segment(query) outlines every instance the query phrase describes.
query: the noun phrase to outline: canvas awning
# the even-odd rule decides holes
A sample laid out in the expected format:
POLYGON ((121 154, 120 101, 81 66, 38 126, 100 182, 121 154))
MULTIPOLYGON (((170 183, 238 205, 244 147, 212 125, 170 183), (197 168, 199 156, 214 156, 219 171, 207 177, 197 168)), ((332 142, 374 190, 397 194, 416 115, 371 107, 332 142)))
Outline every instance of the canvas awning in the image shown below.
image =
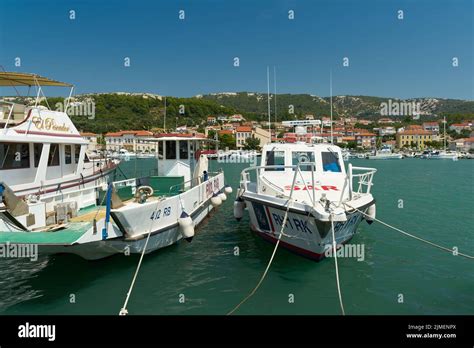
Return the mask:
POLYGON ((73 85, 66 83, 49 79, 35 74, 24 73, 6 72, 0 72, 0 86, 33 86, 37 85, 42 86, 53 86, 68 87, 72 87, 73 85))

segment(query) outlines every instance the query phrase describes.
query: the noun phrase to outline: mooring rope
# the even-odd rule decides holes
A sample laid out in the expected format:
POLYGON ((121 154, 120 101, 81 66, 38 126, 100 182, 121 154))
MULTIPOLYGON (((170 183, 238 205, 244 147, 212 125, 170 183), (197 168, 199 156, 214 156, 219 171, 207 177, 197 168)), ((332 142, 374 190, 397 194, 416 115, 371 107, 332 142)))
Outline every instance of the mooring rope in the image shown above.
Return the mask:
POLYGON ((280 242, 287 221, 288 215, 292 201, 293 194, 297 176, 299 169, 299 165, 295 171, 293 178, 290 194, 287 203, 287 208, 284 217, 279 235, 273 251, 272 255, 262 276, 257 284, 253 290, 235 307, 231 311, 226 314, 231 315, 244 303, 251 297, 255 294, 265 278, 272 263, 280 242))
POLYGON ((336 251, 337 246, 336 241, 334 227, 333 214, 331 211, 330 217, 333 242, 333 254, 335 262, 336 278, 337 287, 339 299, 341 310, 343 315, 345 315, 345 312, 343 304, 341 291, 340 284, 339 274, 338 270, 337 253, 337 249, 336 251))
POLYGON ((287 204, 287 207, 284 218, 282 224, 281 230, 274 248, 273 252, 265 270, 259 281, 253 290, 236 306, 229 312, 228 311, 227 315, 231 315, 232 314, 244 303, 251 297, 255 294, 258 289, 263 282, 265 278, 272 263, 280 242, 281 238, 283 235, 283 231, 286 224, 289 211, 290 207, 291 199, 290 197, 287 204))
MULTIPOLYGON (((118 315, 127 315, 128 313, 127 307, 129 299, 133 290, 135 283, 137 277, 146 251, 149 239, 150 238, 153 227, 153 222, 156 220, 152 220, 145 244, 143 249, 133 278, 123 306, 120 311, 118 315)), ((157 204, 155 210, 158 208, 160 202, 158 199, 157 204)))
MULTIPOLYGON (((380 220, 374 217, 370 217, 369 215, 362 211, 346 203, 342 203, 345 205, 349 206, 350 208, 355 210, 361 213, 366 216, 367 216, 383 225, 401 233, 407 236, 415 239, 435 247, 453 254, 453 250, 422 238, 409 233, 391 225, 380 220)), ((457 251, 457 255, 470 259, 474 259, 474 256, 468 255, 457 251)))

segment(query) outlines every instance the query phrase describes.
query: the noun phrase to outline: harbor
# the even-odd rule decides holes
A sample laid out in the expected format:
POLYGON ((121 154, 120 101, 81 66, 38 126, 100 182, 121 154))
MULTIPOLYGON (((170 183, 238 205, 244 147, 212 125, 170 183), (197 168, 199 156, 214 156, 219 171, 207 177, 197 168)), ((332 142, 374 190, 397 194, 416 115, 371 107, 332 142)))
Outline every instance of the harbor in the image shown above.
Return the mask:
POLYGON ((474 125, 472 1, 387 0, 339 1, 274 0, 225 2, 212 0, 75 2, 19 0, 0 3, 0 98, 0 348, 34 343, 67 345, 220 344, 350 345, 472 345, 474 310, 474 237, 474 125))
MULTIPOLYGON (((145 314, 225 314, 255 285, 272 252, 272 245, 249 232, 249 218, 245 215, 239 223, 233 217, 233 199, 228 199, 199 229, 193 243, 181 243, 146 256, 129 308, 130 312, 145 314), (185 294, 185 303, 179 303, 180 294, 185 294)), ((468 314, 472 312, 474 304, 470 291, 474 286, 472 278, 464 276, 472 271, 469 262, 419 243, 376 223, 370 225, 363 223, 351 243, 365 245, 363 260, 357 261, 360 256, 339 259, 341 282, 347 314, 468 314), (397 302, 399 293, 404 294, 404 303, 397 302)), ((467 179, 465 174, 474 172, 474 161, 425 161, 414 159, 399 161, 371 161, 363 159, 353 161, 354 165, 365 166, 370 165, 377 168, 377 179, 373 191, 377 198, 377 213, 379 218, 426 238, 468 250, 474 247, 472 238, 461 232, 470 230, 471 220, 463 218, 472 214, 472 187, 467 187, 464 195, 456 195, 458 189, 467 179), (456 197, 457 205, 450 204, 456 197), (404 207, 399 208, 401 199, 404 207)), ((115 256, 101 261, 97 266, 74 255, 59 255, 51 257, 41 256, 32 268, 29 260, 15 259, 0 259, 4 266, 1 278, 1 310, 3 314, 117 314, 138 261, 138 256, 115 256), (97 294, 107 294, 97 305, 97 294), (70 302, 71 294, 75 295, 75 303, 70 302)), ((248 304, 241 307, 239 314, 319 314, 335 315, 340 313, 334 277, 334 262, 329 259, 316 263, 281 248, 277 254, 267 279, 261 289, 248 304), (295 303, 288 303, 289 294, 295 294, 295 303)), ((211 166, 222 166, 231 185, 236 186, 246 164, 219 164, 213 161, 211 166)), ((152 159, 127 161, 121 164, 122 170, 132 177, 135 172, 135 161, 139 161, 143 169, 152 169, 156 164, 152 159)))

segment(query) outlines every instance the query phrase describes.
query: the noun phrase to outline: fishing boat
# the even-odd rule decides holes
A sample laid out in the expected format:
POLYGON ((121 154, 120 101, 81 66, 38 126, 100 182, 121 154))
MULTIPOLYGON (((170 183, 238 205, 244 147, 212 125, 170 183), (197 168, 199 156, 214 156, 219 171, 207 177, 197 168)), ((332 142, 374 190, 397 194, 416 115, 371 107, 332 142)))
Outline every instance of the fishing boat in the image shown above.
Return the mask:
POLYGON ((389 147, 384 146, 378 151, 374 151, 376 152, 372 155, 368 155, 367 158, 371 160, 385 160, 398 159, 402 159, 403 155, 399 153, 393 153, 391 148, 389 147))
MULTIPOLYGON (((73 253, 89 260, 99 259, 115 254, 147 253, 173 244, 184 238, 190 242, 195 234, 195 227, 207 217, 212 209, 219 206, 232 189, 224 186, 224 175, 222 171, 209 172, 207 157, 198 153, 206 139, 190 135, 166 134, 146 141, 155 141, 159 154, 157 161, 157 175, 111 182, 104 172, 91 184, 81 179, 75 189, 67 190, 62 186, 52 192, 41 191, 37 194, 24 195, 23 187, 26 176, 20 182, 6 175, 11 167, 0 168, 0 243, 11 247, 37 244, 39 254, 73 253)), ((10 156, 10 147, 3 147, 3 165, 18 166, 14 161, 19 157, 26 169, 36 168, 35 183, 38 176, 46 170, 46 179, 53 172, 65 172, 57 169, 70 164, 65 146, 70 143, 81 145, 80 153, 72 151, 71 160, 77 173, 83 167, 86 142, 76 135, 77 131, 66 113, 51 112, 36 106, 27 110, 27 118, 22 122, 11 114, 5 122, 6 132, 0 142, 15 143, 27 143, 34 140, 33 136, 43 136, 41 156, 34 156, 34 145, 14 147, 18 151, 10 156), (33 117, 47 118, 52 126, 48 130, 49 137, 36 125, 33 117), (53 159, 59 157, 60 166, 55 166, 53 159), (77 154, 79 158, 76 162, 72 160, 77 154), (55 148, 52 143, 59 143, 55 148)), ((60 82, 28 74, 14 75, 27 83, 56 85, 60 82)))
POLYGON ((251 229, 264 239, 276 244, 279 238, 281 246, 311 259, 319 260, 325 257, 332 250, 333 240, 331 227, 334 228, 335 243, 339 246, 348 242, 354 235, 360 222, 365 219, 370 223, 375 217, 375 200, 371 193, 375 168, 355 167, 348 163, 348 170, 345 170, 341 148, 332 144, 312 144, 300 142, 298 143, 272 143, 264 145, 260 166, 244 169, 241 174, 240 185, 234 205, 234 216, 238 221, 243 217, 244 209, 248 210, 251 229))

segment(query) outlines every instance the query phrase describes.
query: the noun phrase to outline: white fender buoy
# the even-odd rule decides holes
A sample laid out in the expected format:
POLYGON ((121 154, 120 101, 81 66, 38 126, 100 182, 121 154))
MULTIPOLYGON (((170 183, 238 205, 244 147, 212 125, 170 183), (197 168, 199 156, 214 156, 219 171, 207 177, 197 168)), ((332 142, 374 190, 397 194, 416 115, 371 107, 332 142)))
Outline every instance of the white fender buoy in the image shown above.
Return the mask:
POLYGON ((226 201, 227 197, 225 193, 223 192, 222 192, 217 195, 221 198, 222 202, 226 201))
POLYGON ((195 234, 193 221, 191 217, 185 212, 183 211, 179 219, 178 218, 178 222, 180 229, 180 231, 182 235, 187 241, 191 241, 195 234))
POLYGON ((224 187, 224 192, 229 195, 230 194, 234 191, 233 190, 231 186, 227 185, 224 187))
POLYGON ((215 193, 211 198, 211 203, 213 207, 217 207, 221 205, 222 204, 222 200, 220 196, 219 195, 215 193))
POLYGON ((237 221, 240 221, 243 216, 244 213, 245 203, 241 198, 237 198, 234 203, 234 216, 237 221))
POLYGON ((365 218, 368 224, 372 224, 376 216, 376 205, 374 204, 367 209, 366 213, 365 218))

